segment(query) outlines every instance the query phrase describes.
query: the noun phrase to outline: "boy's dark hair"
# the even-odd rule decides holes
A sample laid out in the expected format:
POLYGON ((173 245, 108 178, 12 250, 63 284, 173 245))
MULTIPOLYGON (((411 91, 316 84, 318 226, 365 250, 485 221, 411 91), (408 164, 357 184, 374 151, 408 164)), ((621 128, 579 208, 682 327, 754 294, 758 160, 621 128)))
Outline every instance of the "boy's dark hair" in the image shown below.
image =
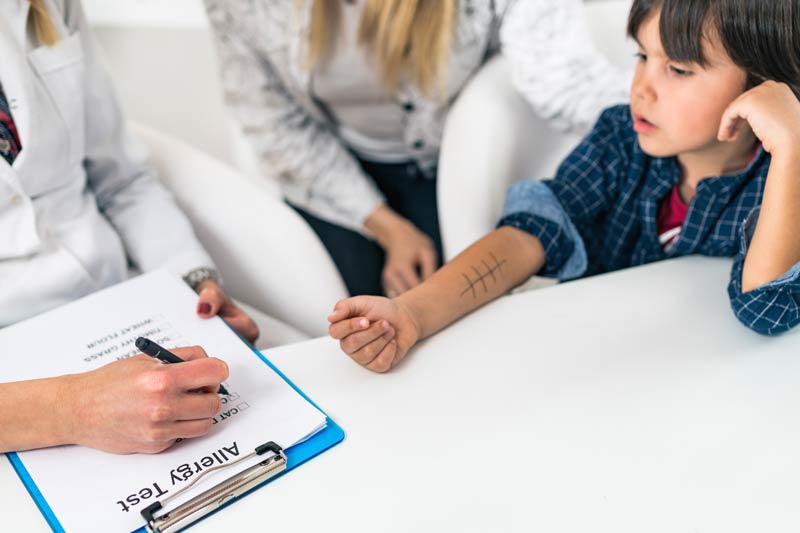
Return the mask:
POLYGON ((636 39, 641 25, 661 9, 659 28, 663 48, 668 57, 678 62, 693 62, 705 67, 708 61, 703 52, 703 40, 715 32, 719 35, 721 43, 731 60, 748 73, 748 89, 766 80, 772 80, 787 83, 800 98, 800 0, 634 0, 629 16, 627 30, 629 36, 636 39))

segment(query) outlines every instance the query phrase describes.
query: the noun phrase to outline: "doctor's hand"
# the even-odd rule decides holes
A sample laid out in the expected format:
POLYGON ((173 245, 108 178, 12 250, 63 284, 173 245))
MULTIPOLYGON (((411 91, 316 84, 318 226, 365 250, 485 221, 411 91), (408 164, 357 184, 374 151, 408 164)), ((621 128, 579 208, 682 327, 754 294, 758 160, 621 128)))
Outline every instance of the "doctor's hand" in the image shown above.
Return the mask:
POLYGON ((329 333, 332 338, 339 340, 341 349, 355 361, 366 368, 376 372, 386 372, 395 366, 404 358, 408 351, 420 338, 420 328, 411 311, 400 302, 381 297, 359 296, 340 301, 336 304, 332 313, 327 317, 330 323, 329 333))
POLYGON ((213 423, 212 417, 219 412, 221 403, 217 391, 220 383, 228 377, 228 367, 222 360, 208 357, 200 346, 173 349, 174 353, 187 362, 177 364, 163 364, 144 354, 114 362, 89 372, 63 377, 66 415, 61 418, 63 423, 68 425, 66 442, 78 444, 114 453, 157 453, 171 446, 177 439, 201 436, 209 432, 213 423))
POLYGON ((198 297, 197 314, 202 318, 209 318, 218 315, 222 318, 251 344, 255 342, 259 335, 258 325, 240 308, 231 299, 214 280, 206 280, 197 287, 198 297))
POLYGON ((392 297, 399 295, 415 287, 432 275, 436 269, 438 257, 431 239, 408 220, 398 215, 386 206, 380 206, 365 220, 365 227, 373 233, 386 254, 385 264, 382 274, 382 283, 386 295, 392 297))

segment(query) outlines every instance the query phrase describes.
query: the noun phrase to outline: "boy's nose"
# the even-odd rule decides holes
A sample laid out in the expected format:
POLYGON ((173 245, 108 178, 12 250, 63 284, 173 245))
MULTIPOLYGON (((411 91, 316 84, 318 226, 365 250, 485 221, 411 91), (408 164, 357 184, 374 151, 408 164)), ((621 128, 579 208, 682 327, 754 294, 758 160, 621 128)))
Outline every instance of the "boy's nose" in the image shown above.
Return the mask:
POLYGON ((651 101, 655 99, 655 92, 647 79, 643 76, 636 76, 633 81, 631 89, 631 100, 638 100, 651 101))

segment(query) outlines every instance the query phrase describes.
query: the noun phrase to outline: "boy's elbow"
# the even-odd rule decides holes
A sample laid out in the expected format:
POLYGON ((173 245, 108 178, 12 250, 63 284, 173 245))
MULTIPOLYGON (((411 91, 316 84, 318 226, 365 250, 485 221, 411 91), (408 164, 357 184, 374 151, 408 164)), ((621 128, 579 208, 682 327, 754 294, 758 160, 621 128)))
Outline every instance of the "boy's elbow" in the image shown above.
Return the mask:
POLYGON ((800 306, 793 294, 771 294, 769 299, 754 298, 749 293, 745 293, 731 300, 731 305, 735 315, 740 322, 750 330, 765 336, 776 336, 793 329, 800 321, 800 306))
POLYGON ((793 328, 795 324, 782 323, 772 324, 763 323, 759 321, 751 322, 744 320, 739 316, 740 321, 749 329, 759 334, 766 336, 777 336, 793 328))

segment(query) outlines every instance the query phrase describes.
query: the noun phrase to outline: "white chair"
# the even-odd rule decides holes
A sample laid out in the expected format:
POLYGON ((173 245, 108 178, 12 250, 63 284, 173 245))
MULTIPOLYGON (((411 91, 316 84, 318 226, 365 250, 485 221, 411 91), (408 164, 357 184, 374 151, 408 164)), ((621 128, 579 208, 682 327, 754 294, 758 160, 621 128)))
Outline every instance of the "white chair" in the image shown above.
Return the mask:
POLYGON ((198 237, 211 255, 220 270, 227 290, 232 297, 261 311, 279 321, 260 316, 263 339, 258 346, 274 345, 327 334, 327 316, 336 301, 347 296, 344 284, 326 250, 313 232, 297 214, 282 201, 220 161, 183 142, 145 126, 134 125, 133 130, 149 149, 151 160, 159 171, 162 181, 175 194, 177 201, 192 223, 198 237))
MULTIPOLYGON (((579 135, 561 134, 550 129, 512 85, 508 64, 501 55, 489 61, 466 87, 452 107, 445 126, 439 163, 438 186, 438 207, 445 259, 449 260, 494 228, 500 216, 506 191, 509 185, 522 179, 552 177, 559 163, 580 139, 579 135)), ((625 27, 631 0, 606 0, 589 2, 585 6, 594 43, 616 64, 629 69, 634 50, 625 37, 625 27)))

